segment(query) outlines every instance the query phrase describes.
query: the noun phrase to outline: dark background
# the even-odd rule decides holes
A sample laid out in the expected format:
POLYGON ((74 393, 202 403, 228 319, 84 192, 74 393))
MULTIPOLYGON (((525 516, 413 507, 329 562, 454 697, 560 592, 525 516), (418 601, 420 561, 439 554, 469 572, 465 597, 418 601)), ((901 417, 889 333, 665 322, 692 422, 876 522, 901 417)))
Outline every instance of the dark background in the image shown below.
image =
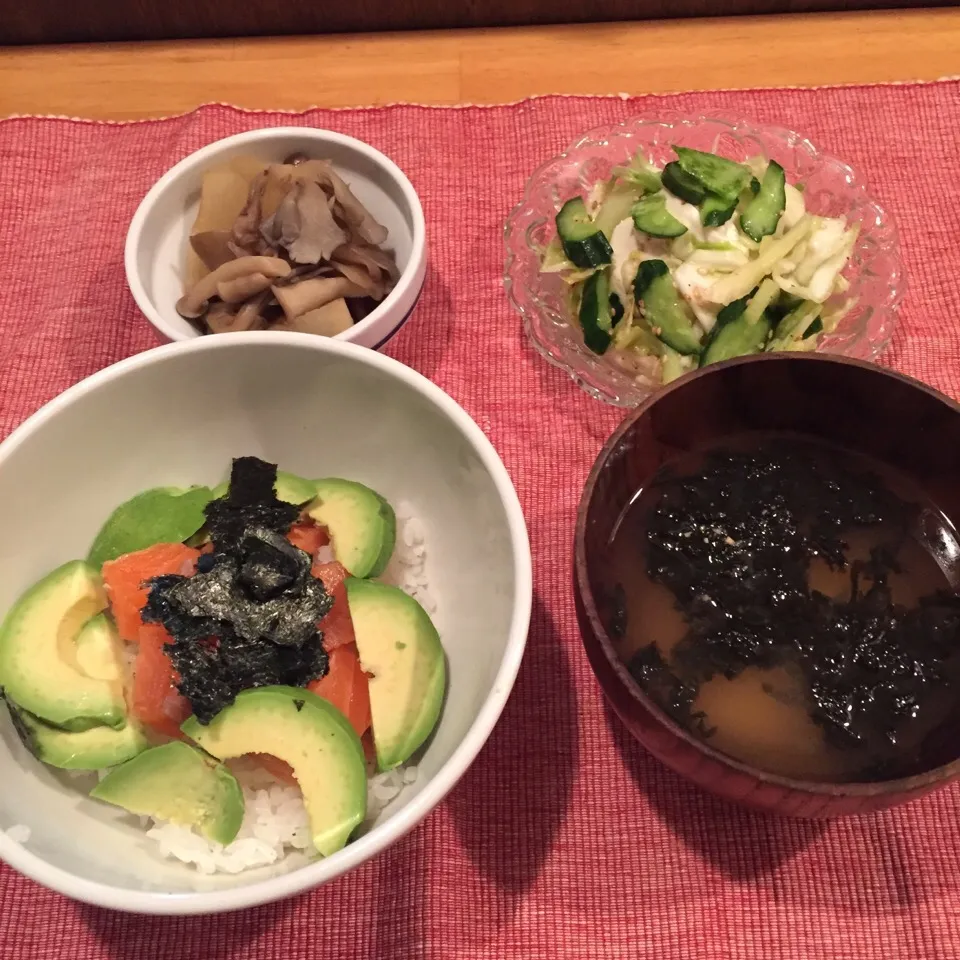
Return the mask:
POLYGON ((655 0, 497 0, 253 0, 33 0, 0 0, 0 44, 176 39, 501 26, 838 10, 850 10, 955 5, 941 0, 918 3, 911 0, 655 0))

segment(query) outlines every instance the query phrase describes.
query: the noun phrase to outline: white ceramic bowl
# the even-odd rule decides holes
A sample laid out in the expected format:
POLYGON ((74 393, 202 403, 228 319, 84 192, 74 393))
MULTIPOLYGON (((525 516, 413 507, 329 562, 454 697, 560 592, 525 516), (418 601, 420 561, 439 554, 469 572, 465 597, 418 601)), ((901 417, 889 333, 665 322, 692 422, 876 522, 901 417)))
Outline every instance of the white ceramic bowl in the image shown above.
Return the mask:
POLYGON ((331 161, 364 206, 390 232, 384 247, 394 252, 401 274, 394 290, 365 318, 334 338, 377 349, 399 329, 412 312, 424 282, 426 267, 426 245, 424 215, 415 189, 400 169, 384 154, 356 138, 326 130, 296 127, 276 127, 249 131, 214 142, 186 157, 160 178, 143 199, 135 214, 127 234, 124 259, 127 282, 139 309, 162 336, 175 341, 202 337, 195 327, 176 313, 175 305, 183 290, 183 277, 190 230, 198 207, 203 173, 210 167, 244 154, 262 157, 265 162, 280 162, 296 152, 331 161))
POLYGON ((219 482, 234 456, 255 454, 303 476, 338 475, 366 482, 394 502, 407 499, 425 524, 430 588, 439 604, 435 619, 449 660, 447 698, 436 731, 418 759, 420 778, 383 812, 370 831, 333 856, 278 876, 262 870, 235 877, 202 878, 191 868, 160 859, 128 815, 86 797, 62 774, 37 762, 22 747, 5 714, 0 724, 0 858, 34 880, 78 900, 114 909, 155 914, 197 914, 244 908, 284 897, 329 881, 377 854, 420 822, 459 780, 489 736, 511 691, 526 641, 532 599, 530 550, 520 504, 501 460, 480 429, 452 399, 418 373, 374 351, 306 334, 261 332, 209 337, 159 347, 118 363, 77 384, 31 417, 0 445, 0 613, 31 584, 60 563, 85 554, 99 526, 116 505, 145 487, 219 482), (2 832, 19 823, 31 829, 24 846, 2 832))

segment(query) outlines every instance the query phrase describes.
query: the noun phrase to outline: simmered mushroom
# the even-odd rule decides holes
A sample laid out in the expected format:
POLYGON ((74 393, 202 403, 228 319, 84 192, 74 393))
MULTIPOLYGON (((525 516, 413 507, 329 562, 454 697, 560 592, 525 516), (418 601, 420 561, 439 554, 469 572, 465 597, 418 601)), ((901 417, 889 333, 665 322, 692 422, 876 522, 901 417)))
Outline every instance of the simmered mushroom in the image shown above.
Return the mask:
POLYGON ((387 230, 374 219, 329 162, 297 154, 280 163, 264 163, 242 156, 205 174, 199 214, 189 243, 188 274, 192 279, 176 306, 178 313, 210 333, 256 329, 294 329, 333 337, 364 316, 391 291, 400 274, 393 255, 379 246, 387 239, 387 230), (223 197, 211 195, 216 191, 228 191, 223 197))
POLYGON ((209 302, 218 292, 219 284, 259 274, 272 279, 283 277, 291 271, 290 263, 278 258, 249 256, 236 259, 225 263, 199 280, 176 304, 177 313, 187 319, 196 319, 202 316, 207 310, 209 302))

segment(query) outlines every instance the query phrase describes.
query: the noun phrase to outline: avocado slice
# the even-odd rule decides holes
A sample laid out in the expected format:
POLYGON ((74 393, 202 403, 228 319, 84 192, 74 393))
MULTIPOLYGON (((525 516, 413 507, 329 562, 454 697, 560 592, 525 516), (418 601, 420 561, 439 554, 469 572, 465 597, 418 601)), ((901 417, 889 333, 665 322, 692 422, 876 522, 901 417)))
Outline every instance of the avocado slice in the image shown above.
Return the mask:
POLYGON ((235 839, 241 827, 245 811, 242 789, 229 769, 188 744, 177 740, 145 751, 110 772, 91 792, 91 797, 120 807, 132 813, 195 828, 211 842, 227 845, 235 839))
POLYGON ((308 505, 307 512, 313 520, 327 528, 336 558, 353 577, 376 577, 383 573, 393 553, 396 535, 396 518, 392 508, 388 502, 373 490, 357 482, 335 478, 328 478, 315 481, 316 499, 308 505))
POLYGON ((83 673, 92 678, 110 681, 122 682, 124 676, 122 645, 118 632, 111 618, 105 613, 101 613, 87 621, 77 635, 75 651, 78 665, 83 673))
POLYGON ((50 724, 71 729, 83 729, 98 725, 121 727, 127 717, 121 682, 92 677, 84 673, 77 658, 75 644, 83 625, 108 605, 100 576, 94 568, 82 561, 71 561, 53 571, 22 595, 11 609, 0 627, 0 686, 15 703, 50 724))
MULTIPOLYGON (((313 499, 316 492, 314 483, 295 475, 278 470, 274 490, 278 500, 296 505, 302 504, 313 499)), ((229 490, 229 481, 224 481, 213 489, 211 499, 218 499, 226 496, 229 490)))
POLYGON ((205 727, 192 717, 183 724, 182 731, 210 754, 223 760, 251 753, 264 753, 277 757, 291 766, 302 791, 311 827, 313 843, 320 854, 327 856, 341 849, 366 815, 367 779, 365 759, 361 742, 345 717, 327 701, 305 689, 283 686, 267 686, 243 691, 205 727))
POLYGON ((141 493, 117 507, 104 524, 97 535, 87 557, 89 563, 98 569, 106 562, 123 555, 144 549, 158 543, 172 543, 185 541, 199 530, 205 521, 203 509, 212 497, 212 492, 208 487, 197 486, 186 489, 172 487, 154 488, 141 493))
POLYGON ((71 770, 98 770, 125 762, 148 748, 149 743, 138 725, 129 723, 118 729, 101 725, 77 732, 66 731, 45 723, 8 700, 7 705, 16 730, 25 746, 39 760, 54 767, 71 770))
POLYGON ((379 769, 385 771, 402 764, 422 745, 434 728, 442 705, 446 682, 446 662, 439 636, 428 614, 418 602, 397 587, 349 577, 345 582, 349 608, 361 662, 370 679, 369 684, 373 733, 379 769))

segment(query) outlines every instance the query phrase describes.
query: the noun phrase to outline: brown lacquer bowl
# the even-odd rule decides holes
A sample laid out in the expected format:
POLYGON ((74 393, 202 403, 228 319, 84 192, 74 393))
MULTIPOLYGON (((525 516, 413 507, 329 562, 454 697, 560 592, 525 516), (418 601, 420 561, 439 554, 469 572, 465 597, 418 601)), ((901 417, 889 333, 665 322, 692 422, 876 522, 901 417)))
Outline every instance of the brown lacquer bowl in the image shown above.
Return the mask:
MULTIPOLYGON (((688 450, 750 430, 790 430, 841 445, 892 466, 915 481, 950 518, 960 515, 960 405, 921 383, 861 361, 813 355, 778 355, 742 358, 713 366, 676 381, 629 415, 605 445, 588 478, 579 506, 575 538, 575 601, 587 656, 606 696, 633 736, 666 765, 716 795, 772 812, 801 817, 832 817, 876 810, 916 798, 960 776, 960 738, 948 734, 960 725, 960 712, 924 745, 917 774, 892 781, 835 784, 790 779, 759 770, 717 751, 676 724, 642 690, 621 661, 599 615, 596 598, 603 594, 599 574, 614 524, 633 494, 650 481, 661 465, 688 450)), ((946 571, 952 583, 960 583, 960 560, 946 571)))

